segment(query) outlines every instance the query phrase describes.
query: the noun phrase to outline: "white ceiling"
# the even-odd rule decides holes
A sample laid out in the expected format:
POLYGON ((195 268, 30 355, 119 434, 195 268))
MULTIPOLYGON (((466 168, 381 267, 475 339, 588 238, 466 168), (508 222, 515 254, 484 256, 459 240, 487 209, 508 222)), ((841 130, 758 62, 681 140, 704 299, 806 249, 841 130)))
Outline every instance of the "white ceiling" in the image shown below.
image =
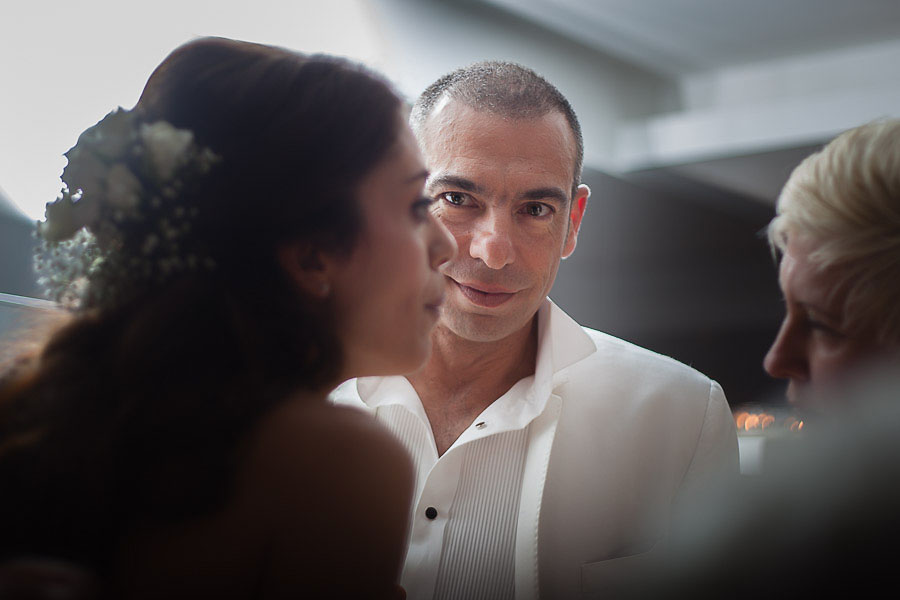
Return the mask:
POLYGON ((616 134, 617 141, 610 168, 603 164, 599 168, 670 187, 681 181, 702 185, 771 204, 793 167, 809 151, 845 129, 882 117, 900 117, 900 0, 482 0, 496 7, 675 83, 681 108, 621 123, 616 134))
POLYGON ((490 3, 531 20, 599 50, 660 73, 679 76, 699 71, 832 49, 887 39, 896 39, 900 33, 900 1, 896 0, 485 0, 490 3))

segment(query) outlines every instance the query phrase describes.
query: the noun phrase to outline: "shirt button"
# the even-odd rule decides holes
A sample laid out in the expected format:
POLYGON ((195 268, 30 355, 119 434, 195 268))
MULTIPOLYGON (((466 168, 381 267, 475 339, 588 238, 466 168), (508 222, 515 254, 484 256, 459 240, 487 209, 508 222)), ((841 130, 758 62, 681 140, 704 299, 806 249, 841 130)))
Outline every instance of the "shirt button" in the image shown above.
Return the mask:
POLYGON ((485 428, 487 426, 485 422, 483 421, 475 424, 475 428, 480 430, 485 428))
POLYGON ((425 511, 425 516, 430 520, 434 520, 437 516, 437 512, 436 508, 432 507, 427 507, 425 511))

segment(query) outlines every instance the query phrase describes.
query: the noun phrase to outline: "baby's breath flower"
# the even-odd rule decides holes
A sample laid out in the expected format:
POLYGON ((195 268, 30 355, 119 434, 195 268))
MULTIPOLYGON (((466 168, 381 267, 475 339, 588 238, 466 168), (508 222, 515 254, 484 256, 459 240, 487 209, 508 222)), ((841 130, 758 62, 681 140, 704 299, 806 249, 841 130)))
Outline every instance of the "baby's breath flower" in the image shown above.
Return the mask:
POLYGON ((176 170, 184 164, 187 156, 187 151, 193 142, 193 135, 191 131, 177 129, 167 122, 162 121, 147 125, 142 125, 140 131, 141 139, 147 150, 156 176, 159 181, 167 181, 171 180, 176 170))
POLYGON ((194 251, 189 258, 181 256, 184 237, 191 229, 190 222, 198 213, 195 206, 185 207, 181 194, 188 182, 193 184, 220 159, 209 149, 196 147, 192 131, 177 129, 167 122, 141 123, 135 112, 117 109, 80 135, 75 146, 66 153, 68 163, 62 174, 64 186, 59 197, 46 205, 45 220, 38 223, 37 233, 43 240, 35 256, 35 266, 40 272, 40 281, 51 298, 73 308, 112 305, 155 281, 164 281, 173 273, 199 268, 212 269, 216 262, 196 251, 202 248, 196 243, 186 245, 194 251))
POLYGON ((83 136, 90 137, 89 143, 93 150, 98 156, 109 161, 114 160, 123 155, 134 142, 134 134, 131 113, 120 108, 110 113, 95 126, 85 131, 80 137, 76 146, 81 145, 83 136))
POLYGON ((140 199, 140 193, 141 183, 129 169, 128 167, 121 163, 116 163, 109 169, 107 181, 107 198, 109 205, 122 210, 122 211, 132 213, 137 209, 140 199))
POLYGON ((78 190, 90 195, 103 194, 105 190, 105 181, 108 175, 108 166, 101 157, 90 150, 76 145, 65 154, 68 160, 68 165, 63 169, 62 179, 73 193, 78 190))
POLYGON ((75 202, 70 194, 64 192, 54 202, 46 204, 45 213, 45 221, 38 224, 38 234, 46 240, 53 242, 69 239, 82 228, 86 226, 96 218, 96 206, 82 200, 75 202))

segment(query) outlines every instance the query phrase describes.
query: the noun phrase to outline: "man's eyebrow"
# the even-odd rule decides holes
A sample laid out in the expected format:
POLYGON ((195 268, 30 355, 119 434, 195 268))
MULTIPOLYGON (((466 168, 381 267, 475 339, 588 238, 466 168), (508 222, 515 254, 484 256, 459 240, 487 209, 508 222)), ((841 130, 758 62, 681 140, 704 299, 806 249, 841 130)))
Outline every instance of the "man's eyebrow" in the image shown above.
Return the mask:
POLYGON ((555 200, 561 204, 567 204, 569 197, 567 193, 561 189, 556 187, 543 187, 528 190, 521 195, 522 199, 527 200, 555 200))
MULTIPOLYGON (((484 192, 483 188, 476 183, 463 177, 455 175, 442 175, 430 179, 426 185, 430 188, 454 188, 466 192, 480 194, 484 192)), ((542 187, 528 190, 521 195, 521 198, 525 200, 554 200, 561 204, 566 204, 569 199, 568 194, 562 189, 555 187, 542 187)))
POLYGON ((430 188, 455 188, 464 191, 478 194, 483 192, 482 187, 472 181, 462 177, 454 175, 440 175, 429 180, 426 185, 430 188))

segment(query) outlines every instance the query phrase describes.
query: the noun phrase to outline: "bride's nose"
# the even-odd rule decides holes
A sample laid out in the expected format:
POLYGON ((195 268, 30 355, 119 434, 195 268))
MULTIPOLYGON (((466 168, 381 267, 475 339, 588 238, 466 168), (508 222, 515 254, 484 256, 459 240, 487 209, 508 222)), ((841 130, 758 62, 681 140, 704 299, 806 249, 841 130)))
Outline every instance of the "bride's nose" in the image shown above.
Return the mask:
POLYGON ((432 215, 430 219, 429 259, 432 268, 437 269, 445 263, 451 260, 456 256, 458 248, 455 239, 443 223, 438 219, 432 215))

